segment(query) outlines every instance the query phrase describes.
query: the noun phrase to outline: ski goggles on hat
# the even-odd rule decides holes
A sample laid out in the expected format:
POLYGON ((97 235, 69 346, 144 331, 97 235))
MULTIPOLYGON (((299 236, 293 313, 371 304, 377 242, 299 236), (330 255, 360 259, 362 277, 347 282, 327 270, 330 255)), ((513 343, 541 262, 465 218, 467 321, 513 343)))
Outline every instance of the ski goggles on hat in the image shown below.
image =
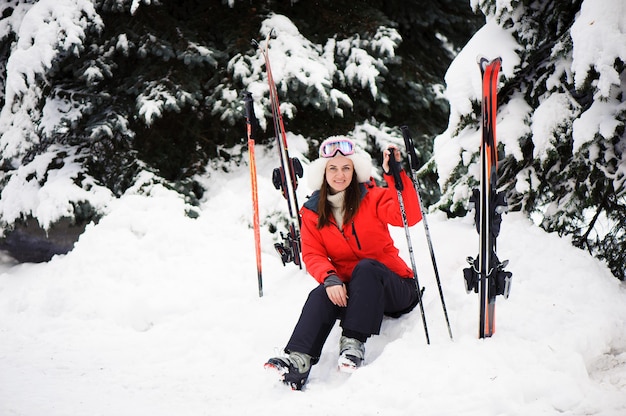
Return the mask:
POLYGON ((351 155, 355 153, 355 143, 351 140, 346 138, 336 139, 330 138, 332 139, 327 139, 321 144, 319 152, 320 157, 327 158, 331 158, 337 155, 337 153, 341 153, 343 156, 347 156, 351 155))

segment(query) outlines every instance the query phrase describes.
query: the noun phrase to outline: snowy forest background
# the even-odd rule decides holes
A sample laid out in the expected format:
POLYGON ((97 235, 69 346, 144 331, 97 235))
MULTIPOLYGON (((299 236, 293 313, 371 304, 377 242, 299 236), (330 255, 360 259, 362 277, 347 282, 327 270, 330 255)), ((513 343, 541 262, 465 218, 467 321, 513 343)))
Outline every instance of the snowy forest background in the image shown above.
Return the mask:
MULTIPOLYGON (((245 130, 241 92, 251 91, 264 132, 260 145, 273 147, 273 135, 267 85, 261 56, 250 40, 261 40, 274 28, 269 55, 285 65, 273 68, 288 132, 306 139, 313 154, 318 143, 331 134, 349 134, 374 155, 385 142, 401 142, 400 125, 410 126, 424 166, 420 171, 424 203, 453 217, 464 215, 471 188, 476 185, 480 106, 478 66, 454 65, 455 56, 497 53, 504 58, 499 96, 498 137, 501 144, 500 187, 507 192, 511 210, 524 212, 545 229, 569 236, 573 244, 604 260, 617 278, 626 278, 626 203, 625 172, 626 7, 622 0, 507 1, 296 1, 213 0, 207 1, 109 0, 4 0, 0 5, 0 221, 3 231, 2 246, 20 261, 41 261, 68 250, 87 224, 105 215, 109 204, 131 187, 148 191, 157 182, 179 192, 192 207, 203 197, 202 175, 246 163, 245 130)), ((280 215, 264 219, 264 226, 280 230, 280 215)))

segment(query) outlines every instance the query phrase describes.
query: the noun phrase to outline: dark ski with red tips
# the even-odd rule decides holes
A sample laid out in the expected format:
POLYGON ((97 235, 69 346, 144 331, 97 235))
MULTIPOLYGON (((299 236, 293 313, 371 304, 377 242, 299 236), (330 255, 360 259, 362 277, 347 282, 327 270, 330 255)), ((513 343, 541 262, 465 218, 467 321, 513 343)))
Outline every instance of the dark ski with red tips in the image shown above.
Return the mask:
POLYGON ((469 257, 470 267, 464 269, 464 274, 466 289, 468 293, 472 291, 479 293, 479 338, 491 337, 496 331, 495 315, 496 295, 502 295, 508 299, 512 274, 504 270, 509 261, 501 262, 497 259, 496 240, 500 230, 501 216, 507 209, 506 197, 504 192, 497 192, 497 173, 498 157, 496 131, 497 97, 498 78, 501 65, 501 59, 497 58, 491 61, 481 57, 478 61, 482 76, 482 110, 480 162, 480 187, 473 190, 469 205, 474 207, 476 228, 479 234, 479 253, 476 259, 469 257))

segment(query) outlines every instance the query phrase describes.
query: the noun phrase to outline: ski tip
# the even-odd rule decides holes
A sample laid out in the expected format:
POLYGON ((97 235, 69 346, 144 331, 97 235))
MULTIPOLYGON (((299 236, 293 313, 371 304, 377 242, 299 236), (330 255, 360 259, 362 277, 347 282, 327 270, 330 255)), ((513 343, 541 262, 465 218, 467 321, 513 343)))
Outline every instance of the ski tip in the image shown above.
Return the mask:
POLYGON ((276 365, 270 362, 268 362, 264 364, 264 370, 278 377, 279 381, 283 381, 284 377, 287 372, 287 370, 276 365))
POLYGON ((502 58, 501 57, 497 57, 491 60, 490 60, 486 57, 482 55, 478 55, 477 58, 477 63, 479 66, 482 72, 484 72, 487 67, 492 64, 496 63, 501 64, 502 60, 502 58))

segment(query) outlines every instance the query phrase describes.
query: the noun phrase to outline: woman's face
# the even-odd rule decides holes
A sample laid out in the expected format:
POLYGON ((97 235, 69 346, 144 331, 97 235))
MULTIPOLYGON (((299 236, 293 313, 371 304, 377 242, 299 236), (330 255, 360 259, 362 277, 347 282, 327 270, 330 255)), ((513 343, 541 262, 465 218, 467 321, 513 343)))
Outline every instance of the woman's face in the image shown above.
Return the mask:
POLYGON ((353 161, 343 155, 338 155, 328 160, 326 165, 325 174, 326 181, 331 188, 332 194, 340 192, 346 189, 351 183, 354 171, 353 161))

